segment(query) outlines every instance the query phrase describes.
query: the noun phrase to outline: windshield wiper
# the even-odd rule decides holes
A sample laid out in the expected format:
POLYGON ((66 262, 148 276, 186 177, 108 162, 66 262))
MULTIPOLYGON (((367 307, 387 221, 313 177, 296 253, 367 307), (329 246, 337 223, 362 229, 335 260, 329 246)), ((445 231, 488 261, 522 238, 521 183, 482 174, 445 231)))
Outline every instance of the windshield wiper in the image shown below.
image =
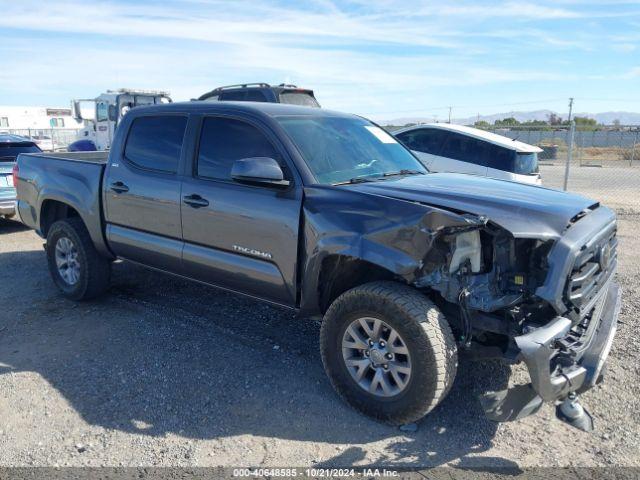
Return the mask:
POLYGON ((345 181, 334 183, 331 185, 338 185, 355 184, 375 181, 376 180, 372 178, 362 177, 356 177, 345 181))
POLYGON ((397 176, 404 175, 422 175, 426 174, 425 172, 416 170, 403 169, 398 171, 392 172, 387 172, 383 174, 383 177, 397 176))

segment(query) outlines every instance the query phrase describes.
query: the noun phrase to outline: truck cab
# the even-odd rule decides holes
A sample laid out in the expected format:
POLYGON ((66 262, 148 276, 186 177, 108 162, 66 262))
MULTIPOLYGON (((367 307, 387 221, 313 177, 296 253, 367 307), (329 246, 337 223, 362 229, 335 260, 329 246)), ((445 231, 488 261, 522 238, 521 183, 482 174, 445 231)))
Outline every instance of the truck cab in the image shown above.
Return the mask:
POLYGON ((79 121, 84 121, 85 126, 81 131, 76 141, 69 146, 69 151, 90 150, 109 150, 111 146, 117 126, 128 111, 135 107, 167 103, 172 101, 168 92, 151 90, 138 90, 121 88, 116 90, 109 90, 93 99, 78 99, 72 101, 72 116, 79 121))

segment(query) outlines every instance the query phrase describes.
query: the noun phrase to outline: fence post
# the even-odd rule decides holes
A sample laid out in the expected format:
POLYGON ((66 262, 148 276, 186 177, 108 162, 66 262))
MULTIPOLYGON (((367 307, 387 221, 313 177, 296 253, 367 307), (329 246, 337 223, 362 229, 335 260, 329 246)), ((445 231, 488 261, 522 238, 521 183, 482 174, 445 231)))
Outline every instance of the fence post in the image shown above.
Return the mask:
POLYGON ((567 190, 570 169, 570 165, 572 160, 573 147, 575 131, 575 122, 572 120, 570 125, 568 146, 564 180, 563 190, 567 190))
POLYGON ((635 138, 633 141, 631 154, 630 158, 630 162, 629 166, 632 167, 633 161, 634 159, 636 146, 638 142, 638 137, 640 130, 636 130, 635 134, 635 138))

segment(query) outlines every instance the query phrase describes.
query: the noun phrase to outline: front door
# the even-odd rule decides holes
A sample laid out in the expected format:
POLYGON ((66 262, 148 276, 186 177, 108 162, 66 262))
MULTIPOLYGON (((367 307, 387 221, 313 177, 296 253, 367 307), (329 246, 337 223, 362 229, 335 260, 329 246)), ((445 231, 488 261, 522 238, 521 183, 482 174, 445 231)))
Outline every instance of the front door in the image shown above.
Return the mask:
POLYGON ((219 116, 204 116, 202 120, 198 149, 195 154, 192 170, 185 175, 182 188, 182 219, 184 244, 183 259, 185 274, 205 282, 292 307, 296 301, 296 275, 299 225, 302 197, 302 190, 274 137, 267 129, 242 119, 219 116), (291 184, 288 188, 249 185, 233 181, 230 174, 234 160, 251 157, 268 157, 276 159, 282 166, 291 184))

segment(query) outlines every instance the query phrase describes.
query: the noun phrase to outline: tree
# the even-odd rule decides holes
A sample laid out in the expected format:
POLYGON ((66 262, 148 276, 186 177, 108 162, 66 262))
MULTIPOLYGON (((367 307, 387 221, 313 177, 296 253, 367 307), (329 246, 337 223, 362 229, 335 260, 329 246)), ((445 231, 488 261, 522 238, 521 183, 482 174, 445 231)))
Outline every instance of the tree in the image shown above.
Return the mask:
POLYGON ((548 116, 548 121, 550 125, 562 125, 563 123, 563 121, 561 117, 554 113, 550 113, 548 116))
POLYGON ((576 126, 583 126, 594 127, 597 125, 597 121, 594 119, 586 117, 582 117, 576 116, 574 119, 576 126))
POLYGON ((502 120, 496 120, 494 123, 495 126, 516 126, 520 124, 518 120, 513 117, 509 117, 502 120))
POLYGON ((477 120, 474 124, 474 127, 481 129, 488 129, 490 126, 489 122, 482 120, 478 121, 477 120))

